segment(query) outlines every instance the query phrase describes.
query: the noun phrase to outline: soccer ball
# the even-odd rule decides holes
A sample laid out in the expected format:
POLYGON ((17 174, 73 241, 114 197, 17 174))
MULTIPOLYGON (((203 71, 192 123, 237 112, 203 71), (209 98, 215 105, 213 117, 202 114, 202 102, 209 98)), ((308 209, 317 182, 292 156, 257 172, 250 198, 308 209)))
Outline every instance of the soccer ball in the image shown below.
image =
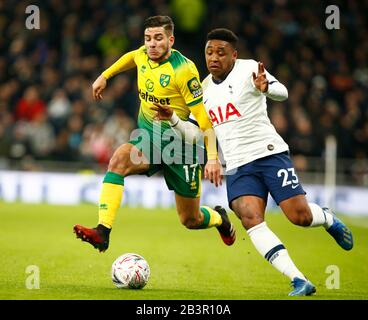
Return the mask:
POLYGON ((113 262, 111 271, 112 277, 113 282, 117 288, 123 288, 140 289, 144 287, 147 283, 150 275, 150 268, 146 260, 141 256, 137 254, 133 253, 127 253, 120 256, 113 262))

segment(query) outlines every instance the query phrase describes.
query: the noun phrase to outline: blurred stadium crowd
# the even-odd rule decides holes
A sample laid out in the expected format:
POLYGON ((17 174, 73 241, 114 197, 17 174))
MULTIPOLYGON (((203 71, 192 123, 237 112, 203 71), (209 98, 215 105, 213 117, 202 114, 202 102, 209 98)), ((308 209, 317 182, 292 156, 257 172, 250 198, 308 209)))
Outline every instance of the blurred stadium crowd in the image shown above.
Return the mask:
MULTIPOLYGON (((270 102, 269 115, 278 132, 286 139, 299 169, 308 169, 308 162, 305 157, 323 157, 325 136, 332 134, 338 139, 338 157, 366 161, 368 154, 368 36, 368 1, 333 1, 340 8, 340 30, 328 30, 325 25, 327 4, 317 0, 302 2, 294 0, 254 1, 155 0, 149 1, 138 0, 116 1, 93 0, 87 1, 75 0, 24 1, 6 0, 0 2, 0 157, 11 161, 33 159, 98 163, 105 167, 114 149, 120 144, 129 140, 130 132, 135 128, 138 102, 134 71, 119 75, 110 81, 102 102, 92 101, 91 85, 95 78, 125 52, 138 47, 143 43, 142 21, 150 15, 165 14, 172 16, 175 23, 176 48, 196 63, 203 79, 207 74, 204 61, 204 45, 207 32, 215 27, 228 27, 240 37, 239 58, 251 58, 264 62, 267 69, 289 89, 289 100, 281 103, 270 102), (31 3, 40 7, 40 30, 27 30, 25 7, 31 3)), ((365 165, 351 169, 357 177, 368 170, 365 165)))

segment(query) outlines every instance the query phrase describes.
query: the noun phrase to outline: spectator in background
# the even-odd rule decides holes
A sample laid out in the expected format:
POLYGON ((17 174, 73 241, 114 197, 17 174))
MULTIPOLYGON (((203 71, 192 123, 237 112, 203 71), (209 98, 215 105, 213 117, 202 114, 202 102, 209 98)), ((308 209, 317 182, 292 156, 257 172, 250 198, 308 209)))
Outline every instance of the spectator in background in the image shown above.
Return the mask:
POLYGON ((10 148, 12 141, 12 133, 13 129, 12 125, 13 123, 13 119, 11 113, 3 109, 6 109, 0 105, 0 157, 8 157, 10 153, 10 148))
POLYGON ((29 143, 27 136, 26 127, 26 123, 22 122, 23 121, 18 121, 14 126, 12 133, 11 142, 9 149, 9 158, 12 160, 18 160, 22 159, 31 154, 29 143))
MULTIPOLYGON (((113 80, 111 88, 111 95, 113 99, 112 106, 113 110, 122 110, 129 116, 133 119, 137 117, 139 109, 138 107, 137 109, 138 101, 136 96, 133 92, 132 84, 128 76, 124 74, 124 75, 120 76, 113 80)), ((107 102, 104 101, 103 104, 107 102)))
POLYGON ((201 25, 203 21, 206 10, 206 6, 204 0, 172 0, 170 4, 174 17, 178 31, 187 34, 195 34, 199 32, 201 25))
POLYGON ((29 143, 31 155, 36 159, 47 159, 51 153, 54 147, 55 143, 54 131, 52 126, 48 120, 46 113, 37 113, 34 118, 33 121, 28 123, 27 126, 26 132, 29 143))
POLYGON ((16 120, 20 120, 31 121, 35 120, 39 115, 46 113, 46 106, 44 101, 40 99, 38 89, 36 86, 29 86, 25 91, 23 97, 19 101, 16 107, 15 116, 16 120))
POLYGON ((56 69, 51 67, 45 66, 42 70, 40 75, 40 79, 42 91, 42 96, 45 100, 46 102, 51 100, 55 92, 59 91, 60 74, 56 69))
POLYGON ((78 154, 79 152, 82 141, 83 135, 83 127, 84 123, 82 118, 81 116, 77 114, 73 114, 68 120, 67 127, 70 133, 69 136, 69 145, 71 149, 73 149, 74 153, 78 154))
POLYGON ((115 24, 114 22, 110 22, 107 28, 106 32, 104 32, 98 40, 98 46, 103 54, 109 56, 114 56, 118 57, 121 53, 126 51, 128 44, 128 40, 124 32, 121 24, 115 24))
POLYGON ((285 113, 285 107, 283 104, 279 103, 274 103, 272 108, 270 111, 270 119, 276 130, 281 136, 284 140, 288 140, 289 132, 289 123, 285 113))
POLYGON ((318 140, 315 133, 312 129, 312 125, 310 119, 305 115, 298 113, 297 119, 295 119, 293 133, 290 138, 290 142, 293 146, 293 151, 292 151, 294 155, 303 155, 311 157, 316 156, 322 151, 318 148, 321 144, 318 140))
POLYGON ((102 123, 94 123, 88 125, 85 129, 83 133, 83 141, 81 147, 81 154, 84 160, 89 161, 96 162, 101 165, 107 165, 114 151, 113 146, 113 139, 104 132, 104 127, 102 123))
POLYGON ((64 90, 63 89, 59 89, 54 92, 50 101, 47 108, 48 110, 48 115, 51 123, 54 127, 56 132, 59 132, 62 127, 64 126, 71 111, 71 104, 64 90))
POLYGON ((59 133, 56 138, 55 141, 55 145, 51 154, 51 158, 52 160, 61 162, 78 161, 79 159, 78 154, 74 153, 74 150, 70 147, 69 140, 70 133, 67 129, 63 128, 59 133))
MULTIPOLYGON (((368 156, 364 140, 367 121, 368 79, 367 57, 368 53, 368 27, 365 15, 368 10, 368 1, 339 2, 342 27, 339 31, 326 29, 321 21, 326 19, 324 3, 318 0, 302 2, 296 0, 260 2, 229 0, 224 1, 184 0, 117 1, 103 0, 86 1, 58 0, 39 2, 41 17, 41 30, 27 30, 24 25, 25 9, 29 1, 0 1, 0 112, 10 112, 15 123, 6 126, 5 133, 19 137, 18 127, 19 121, 30 122, 36 114, 47 112, 49 121, 55 130, 56 145, 63 159, 83 160, 82 152, 68 147, 71 128, 67 126, 68 118, 77 112, 82 120, 81 149, 84 144, 84 132, 92 124, 119 116, 117 110, 124 110, 131 119, 136 119, 138 94, 132 85, 136 81, 134 73, 128 73, 116 78, 105 94, 104 103, 97 108, 90 97, 90 81, 96 77, 95 70, 107 69, 119 55, 142 45, 142 23, 145 18, 157 14, 175 15, 176 31, 176 42, 186 56, 195 62, 201 76, 207 72, 200 48, 208 30, 218 27, 230 28, 240 36, 238 52, 241 58, 253 57, 264 62, 271 73, 289 88, 290 95, 284 111, 273 113, 273 108, 278 109, 277 103, 270 102, 270 116, 281 135, 293 136, 296 130, 289 111, 301 107, 310 121, 313 136, 318 135, 316 157, 323 157, 325 135, 333 133, 337 137, 339 157, 364 161, 368 156), (25 96, 38 97, 31 104, 25 96), (67 157, 66 152, 74 153, 67 157)), ((288 138, 292 155, 296 150, 302 158, 308 155, 288 138)), ((9 152, 5 157, 12 157, 10 146, 9 152)))
POLYGON ((132 131, 135 127, 134 121, 129 117, 127 115, 123 110, 117 109, 107 120, 104 126, 104 133, 108 136, 113 140, 113 144, 112 148, 115 150, 119 146, 124 143, 126 143, 131 139, 130 135, 132 131))

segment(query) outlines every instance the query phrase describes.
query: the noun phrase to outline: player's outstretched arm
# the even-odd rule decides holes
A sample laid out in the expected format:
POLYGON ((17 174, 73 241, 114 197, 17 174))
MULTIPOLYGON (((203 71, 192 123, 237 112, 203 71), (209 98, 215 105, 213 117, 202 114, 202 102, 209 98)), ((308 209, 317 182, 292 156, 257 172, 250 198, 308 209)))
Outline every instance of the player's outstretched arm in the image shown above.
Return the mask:
POLYGON ((139 49, 137 50, 131 51, 125 54, 120 58, 112 65, 101 74, 95 81, 92 85, 92 93, 94 100, 99 100, 103 98, 102 95, 103 90, 106 88, 108 79, 119 73, 130 69, 136 66, 134 59, 136 54, 139 49))
POLYGON ((156 111, 155 120, 165 120, 169 121, 170 125, 179 136, 185 138, 185 140, 191 143, 195 142, 201 138, 204 133, 207 150, 208 160, 205 167, 204 172, 204 177, 214 183, 216 187, 222 184, 222 179, 223 175, 221 163, 217 160, 217 153, 215 133, 212 127, 206 129, 206 131, 200 130, 198 126, 189 121, 184 121, 179 118, 175 112, 171 107, 166 105, 162 105, 158 103, 154 103, 154 106, 150 107, 152 110, 156 111), (212 153, 208 151, 211 145, 212 153), (209 153, 211 156, 210 158, 209 153))
POLYGON ((258 90, 264 94, 269 98, 276 101, 285 101, 288 97, 288 92, 286 87, 276 79, 276 78, 266 71, 262 62, 258 62, 258 73, 252 72, 253 83, 254 87, 258 90))
POLYGON ((208 179, 217 186, 222 185, 222 179, 223 175, 222 170, 222 166, 218 159, 217 147, 215 131, 214 130, 205 108, 203 102, 201 102, 190 108, 190 109, 204 135, 204 140, 206 147, 208 160, 204 172, 204 177, 208 179))
POLYGON ((169 122, 172 128, 179 137, 183 137, 187 142, 194 143, 199 140, 202 136, 202 131, 196 125, 189 121, 182 121, 171 107, 166 105, 162 105, 158 103, 152 103, 155 105, 149 109, 156 111, 155 120, 165 120, 169 122))
POLYGON ((107 79, 102 75, 100 75, 94 82, 92 85, 92 93, 94 100, 99 100, 103 98, 102 95, 103 90, 106 88, 107 84, 107 79))
POLYGON ((258 63, 258 72, 256 76, 255 72, 252 72, 253 82, 254 86, 260 91, 265 94, 268 90, 269 82, 266 76, 265 69, 263 63, 259 62, 258 63))
POLYGON ((220 186, 222 185, 223 171, 222 166, 219 160, 217 159, 209 159, 206 164, 204 170, 204 177, 205 179, 209 179, 211 183, 214 183, 216 187, 220 186))

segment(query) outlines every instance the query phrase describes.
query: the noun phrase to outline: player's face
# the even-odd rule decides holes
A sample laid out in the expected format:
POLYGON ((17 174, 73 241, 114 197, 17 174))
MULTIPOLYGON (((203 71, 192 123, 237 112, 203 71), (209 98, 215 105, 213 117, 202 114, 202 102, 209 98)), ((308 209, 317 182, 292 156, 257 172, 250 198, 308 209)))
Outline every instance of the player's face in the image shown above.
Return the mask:
POLYGON ((215 79, 220 80, 224 79, 231 70, 234 64, 237 57, 237 51, 233 48, 231 44, 225 41, 221 40, 209 40, 206 45, 205 50, 205 55, 207 67, 209 71, 215 79))
POLYGON ((152 60, 156 62, 160 62, 164 60, 170 56, 170 51, 172 46, 174 42, 174 35, 168 35, 163 27, 152 27, 145 29, 144 34, 145 42, 145 46, 147 50, 148 57, 152 60))

